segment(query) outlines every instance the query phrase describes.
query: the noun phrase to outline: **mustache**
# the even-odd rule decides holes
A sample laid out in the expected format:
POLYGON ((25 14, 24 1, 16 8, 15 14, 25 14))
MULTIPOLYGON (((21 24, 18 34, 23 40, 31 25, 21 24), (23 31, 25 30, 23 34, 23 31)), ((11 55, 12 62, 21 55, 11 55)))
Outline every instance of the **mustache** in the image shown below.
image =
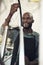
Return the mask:
POLYGON ((29 28, 33 25, 31 24, 23 24, 22 22, 22 26, 25 28, 29 28))

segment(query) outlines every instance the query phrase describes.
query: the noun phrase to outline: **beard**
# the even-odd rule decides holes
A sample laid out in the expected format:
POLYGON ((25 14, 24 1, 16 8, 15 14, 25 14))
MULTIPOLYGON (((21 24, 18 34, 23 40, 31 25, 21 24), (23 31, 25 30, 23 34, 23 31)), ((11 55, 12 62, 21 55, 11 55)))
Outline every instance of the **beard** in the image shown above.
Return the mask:
POLYGON ((32 27, 32 24, 24 24, 22 25, 24 29, 28 29, 32 27))

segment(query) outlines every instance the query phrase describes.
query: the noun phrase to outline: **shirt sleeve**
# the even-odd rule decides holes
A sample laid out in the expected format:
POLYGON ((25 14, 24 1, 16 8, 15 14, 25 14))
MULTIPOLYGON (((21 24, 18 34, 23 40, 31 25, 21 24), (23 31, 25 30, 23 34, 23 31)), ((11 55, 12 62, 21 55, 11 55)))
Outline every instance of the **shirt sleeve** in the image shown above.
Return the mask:
POLYGON ((39 34, 36 34, 35 39, 36 42, 35 47, 35 56, 36 56, 35 60, 38 60, 39 52, 39 34))

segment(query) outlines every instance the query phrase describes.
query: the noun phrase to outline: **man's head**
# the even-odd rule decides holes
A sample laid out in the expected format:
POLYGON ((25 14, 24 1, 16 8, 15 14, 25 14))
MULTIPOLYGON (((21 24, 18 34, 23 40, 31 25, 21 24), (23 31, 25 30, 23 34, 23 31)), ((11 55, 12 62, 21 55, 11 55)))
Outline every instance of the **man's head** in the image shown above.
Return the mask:
POLYGON ((31 14, 28 12, 27 12, 23 14, 22 21, 22 26, 25 28, 31 28, 33 22, 34 22, 32 14, 31 14))

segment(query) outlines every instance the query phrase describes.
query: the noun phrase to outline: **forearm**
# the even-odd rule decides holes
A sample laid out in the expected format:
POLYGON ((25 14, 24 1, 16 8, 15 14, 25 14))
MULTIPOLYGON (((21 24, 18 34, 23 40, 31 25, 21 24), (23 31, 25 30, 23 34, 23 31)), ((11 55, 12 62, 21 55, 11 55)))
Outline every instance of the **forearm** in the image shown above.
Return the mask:
POLYGON ((2 25, 3 27, 8 26, 11 19, 11 18, 15 12, 16 12, 19 6, 19 5, 20 4, 16 3, 12 5, 11 6, 10 12, 8 16, 5 20, 4 24, 2 25))
POLYGON ((8 16, 5 20, 5 22, 9 24, 10 20, 11 20, 12 14, 10 12, 8 16))
POLYGON ((7 18, 6 17, 4 24, 3 22, 2 27, 6 28, 5 27, 5 26, 9 26, 10 21, 12 16, 14 15, 10 13, 9 14, 7 18))

